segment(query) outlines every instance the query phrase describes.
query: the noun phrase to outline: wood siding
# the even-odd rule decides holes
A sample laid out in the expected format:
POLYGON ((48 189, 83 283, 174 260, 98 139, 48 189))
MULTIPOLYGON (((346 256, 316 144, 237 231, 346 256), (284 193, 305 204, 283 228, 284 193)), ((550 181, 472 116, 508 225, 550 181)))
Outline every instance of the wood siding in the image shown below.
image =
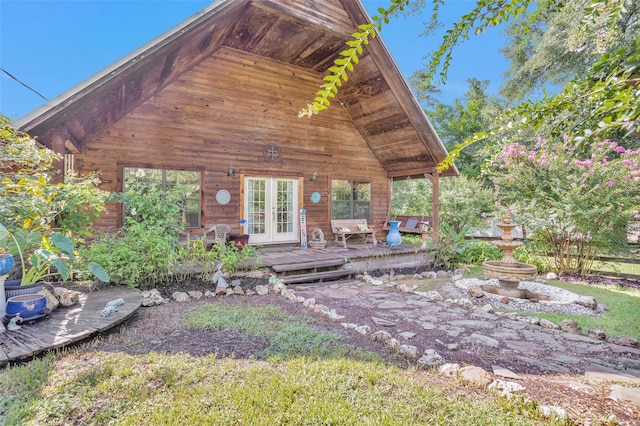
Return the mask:
MULTIPOLYGON (((107 191, 121 191, 122 166, 169 168, 203 171, 203 225, 207 227, 219 223, 228 223, 238 232, 242 198, 241 177, 245 175, 301 177, 301 197, 308 212, 308 229, 322 228, 328 240, 332 237, 329 227, 330 213, 329 199, 331 179, 372 181, 372 224, 380 230, 387 216, 389 181, 378 160, 339 103, 314 119, 298 118, 297 113, 312 96, 317 87, 319 77, 317 73, 230 48, 223 48, 214 55, 203 61, 85 145, 84 153, 77 155, 83 165, 83 171, 100 170, 102 178, 111 182, 100 186, 107 191), (281 162, 272 163, 265 160, 264 149, 267 144, 277 144, 281 150, 281 162), (215 195, 219 189, 227 189, 232 196, 230 204, 221 205, 216 202, 215 195), (322 197, 320 203, 311 203, 310 198, 313 192, 319 192, 322 197), (234 177, 228 177, 226 173, 230 164, 237 171, 234 177), (319 177, 313 182, 308 179, 315 170, 319 177)), ((119 227, 121 218, 115 206, 111 206, 97 224, 108 231, 119 227)))

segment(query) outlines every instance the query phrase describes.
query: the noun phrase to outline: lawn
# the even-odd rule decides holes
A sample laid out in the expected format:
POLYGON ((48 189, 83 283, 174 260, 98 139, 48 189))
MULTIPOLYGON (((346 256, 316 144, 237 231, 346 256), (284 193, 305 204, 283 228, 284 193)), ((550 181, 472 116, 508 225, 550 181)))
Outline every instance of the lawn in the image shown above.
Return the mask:
POLYGON ((75 350, 33 361, 24 366, 10 368, 0 373, 0 383, 3 395, 0 410, 5 425, 115 424, 122 425, 197 425, 226 424, 273 425, 360 424, 383 425, 429 424, 438 425, 514 425, 563 424, 542 419, 535 404, 515 398, 510 400, 429 372, 401 369, 380 363, 345 359, 321 359, 298 357, 277 361, 218 359, 213 355, 201 357, 152 353, 135 356, 120 353, 90 352, 75 350))

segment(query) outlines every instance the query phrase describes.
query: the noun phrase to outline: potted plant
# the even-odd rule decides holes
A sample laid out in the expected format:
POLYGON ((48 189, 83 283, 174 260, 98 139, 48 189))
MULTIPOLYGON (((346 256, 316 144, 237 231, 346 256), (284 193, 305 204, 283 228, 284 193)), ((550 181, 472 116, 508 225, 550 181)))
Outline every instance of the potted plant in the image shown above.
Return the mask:
MULTIPOLYGON (((8 231, 4 225, 0 224, 0 241, 5 241, 10 238, 19 257, 22 274, 21 279, 16 282, 8 282, 5 286, 5 293, 7 298, 19 295, 35 293, 41 289, 40 282, 47 277, 60 276, 64 282, 71 276, 71 263, 77 262, 74 252, 76 247, 68 237, 60 233, 53 233, 48 237, 35 232, 17 236, 8 231), (34 249, 27 257, 24 249, 30 241, 34 241, 34 235, 40 241, 39 248, 34 249)), ((90 263, 85 266, 86 270, 102 281, 109 282, 109 277, 101 266, 95 263, 90 263)))
POLYGON ((7 275, 15 266, 15 261, 13 256, 9 253, 4 252, 2 248, 0 248, 0 275, 7 275))

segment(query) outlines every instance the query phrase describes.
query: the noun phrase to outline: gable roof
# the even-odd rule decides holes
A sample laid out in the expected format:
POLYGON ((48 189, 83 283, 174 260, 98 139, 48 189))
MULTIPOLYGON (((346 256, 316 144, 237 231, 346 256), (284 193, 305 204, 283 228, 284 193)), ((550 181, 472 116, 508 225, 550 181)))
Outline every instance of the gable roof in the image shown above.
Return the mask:
MULTIPOLYGON (((318 88, 328 68, 360 24, 371 22, 360 0, 324 0, 317 2, 302 0, 218 0, 170 30, 14 123, 16 127, 47 143, 52 131, 62 132, 70 149, 82 150, 83 144, 123 117, 185 72, 223 47, 244 51, 318 73, 318 88)), ((389 177, 419 176, 434 171, 436 165, 446 157, 447 152, 411 91, 380 37, 376 37, 365 46, 360 62, 340 90, 331 107, 344 109, 377 158, 389 177)), ((456 175, 458 170, 450 169, 444 175, 456 175)), ((312 100, 303 99, 301 107, 312 100)))

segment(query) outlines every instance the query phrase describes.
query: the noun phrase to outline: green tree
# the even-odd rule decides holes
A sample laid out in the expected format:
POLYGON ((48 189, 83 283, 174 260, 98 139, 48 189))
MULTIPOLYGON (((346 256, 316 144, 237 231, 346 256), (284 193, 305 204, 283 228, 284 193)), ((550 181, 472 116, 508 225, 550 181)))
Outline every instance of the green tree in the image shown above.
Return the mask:
POLYGON ((107 193, 97 188, 100 181, 96 174, 81 176, 66 176, 60 182, 56 182, 57 172, 53 163, 61 158, 52 151, 42 147, 27 134, 17 131, 5 116, 0 116, 0 197, 0 222, 3 237, 0 244, 8 246, 10 252, 20 257, 23 283, 59 274, 65 280, 70 277, 72 269, 86 269, 104 281, 109 281, 101 267, 77 257, 76 243, 91 235, 92 224, 104 208, 104 203, 107 193))
MULTIPOLYGON (((481 81, 474 78, 467 80, 469 87, 463 99, 455 99, 453 105, 446 104, 438 102, 433 109, 426 112, 446 148, 451 149, 476 133, 486 130, 491 124, 493 120, 502 108, 497 98, 489 96, 486 92, 489 82, 488 80, 481 81)), ((480 154, 481 148, 480 144, 463 151, 456 160, 456 165, 461 173, 469 177, 476 177, 480 176, 483 159, 480 154)))
POLYGON ((626 242, 626 227, 629 221, 640 218, 640 151, 626 148, 611 140, 605 140, 590 146, 588 150, 568 149, 561 143, 548 143, 543 139, 539 139, 534 150, 518 143, 508 144, 493 164, 492 176, 503 204, 512 209, 517 216, 516 221, 526 224, 531 236, 544 244, 555 261, 555 270, 560 273, 588 274, 594 255, 626 242))
POLYGON ((526 18, 521 18, 510 23, 506 31, 508 38, 503 50, 506 58, 510 60, 510 68, 507 73, 501 92, 507 98, 520 101, 538 89, 551 85, 559 87, 584 74, 599 60, 602 54, 633 43, 640 28, 640 2, 631 2, 621 11, 616 25, 608 27, 608 15, 614 2, 601 2, 593 6, 595 12, 588 29, 576 16, 581 16, 592 2, 588 0, 574 0, 567 3, 555 13, 542 13, 538 22, 528 22, 526 18))

